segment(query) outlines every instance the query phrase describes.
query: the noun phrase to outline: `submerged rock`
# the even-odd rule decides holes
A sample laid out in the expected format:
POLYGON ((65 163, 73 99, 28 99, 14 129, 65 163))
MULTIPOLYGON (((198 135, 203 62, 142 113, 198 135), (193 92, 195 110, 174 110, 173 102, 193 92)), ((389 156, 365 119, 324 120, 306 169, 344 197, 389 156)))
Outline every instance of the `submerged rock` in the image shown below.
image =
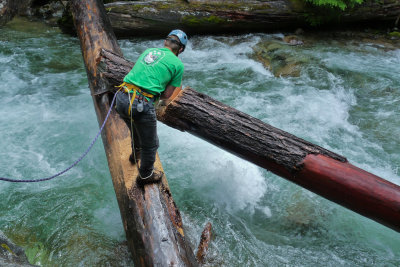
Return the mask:
POLYGON ((27 267, 31 267, 36 266, 30 264, 25 254, 24 250, 16 245, 11 241, 0 231, 0 266, 6 266, 27 267))
POLYGON ((300 232, 300 233, 320 231, 322 226, 320 223, 322 221, 326 218, 328 211, 323 209, 316 203, 310 198, 298 191, 299 192, 294 193, 289 200, 289 203, 285 210, 286 212, 285 222, 286 226, 300 232))
POLYGON ((301 70, 301 66, 306 60, 302 58, 297 57, 293 55, 293 51, 289 50, 287 44, 292 45, 299 45, 304 43, 301 40, 292 38, 293 39, 288 38, 282 42, 275 40, 262 41, 256 45, 253 49, 255 53, 255 58, 259 61, 263 63, 264 67, 270 70, 276 77, 283 76, 299 77, 301 70))
POLYGON ((59 25, 56 23, 61 19, 65 9, 66 9, 67 2, 65 1, 55 1, 53 0, 43 5, 37 6, 32 7, 32 13, 36 15, 34 16, 41 18, 42 20, 43 18, 46 23, 55 26, 59 25))

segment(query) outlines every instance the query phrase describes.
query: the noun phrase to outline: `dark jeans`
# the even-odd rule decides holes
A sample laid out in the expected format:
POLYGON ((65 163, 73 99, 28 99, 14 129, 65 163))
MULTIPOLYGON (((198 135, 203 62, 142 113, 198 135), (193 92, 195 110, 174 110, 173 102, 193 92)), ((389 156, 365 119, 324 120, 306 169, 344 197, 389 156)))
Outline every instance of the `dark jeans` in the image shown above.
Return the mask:
MULTIPOLYGON (((140 156, 141 162, 139 170, 141 176, 145 177, 151 174, 154 166, 156 152, 159 146, 159 142, 157 134, 157 121, 154 107, 152 103, 144 102, 144 108, 142 112, 137 111, 138 100, 136 98, 133 104, 131 110, 133 129, 131 129, 131 119, 128 113, 130 103, 129 102, 129 97, 127 93, 119 92, 116 99, 116 110, 127 125, 129 129, 134 131, 135 141, 135 147, 140 149, 140 156)), ((132 149, 135 149, 132 143, 132 149)))

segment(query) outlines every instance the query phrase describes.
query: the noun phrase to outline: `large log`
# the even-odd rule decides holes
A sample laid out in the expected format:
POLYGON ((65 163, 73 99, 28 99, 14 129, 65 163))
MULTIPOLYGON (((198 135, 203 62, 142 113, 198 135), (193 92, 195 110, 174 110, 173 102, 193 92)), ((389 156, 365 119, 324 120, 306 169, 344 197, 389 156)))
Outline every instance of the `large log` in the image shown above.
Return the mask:
MULTIPOLYGON (((129 130, 114 110, 113 110, 102 133, 103 142, 114 187, 116 194, 129 247, 136 266, 196 266, 195 257, 184 235, 180 214, 174 202, 165 176, 160 184, 150 184, 142 188, 136 186, 136 178, 139 170, 127 160, 131 152, 129 130)), ((110 105, 111 94, 103 93, 111 89, 106 81, 97 70, 101 48, 105 48, 122 57, 122 53, 118 45, 101 1, 97 0, 70 0, 75 25, 80 41, 83 57, 87 72, 90 89, 93 96, 93 101, 99 124, 103 122, 110 105)), ((156 167, 162 171, 162 166, 157 154, 156 167)))
POLYGON ((344 24, 348 27, 352 25, 358 26, 366 24, 394 26, 395 21, 400 12, 400 2, 396 0, 387 0, 381 1, 367 0, 361 5, 357 5, 345 11, 341 11, 337 9, 323 8, 312 6, 305 1, 283 0, 262 0, 242 1, 230 0, 226 1, 218 0, 192 0, 188 1, 176 0, 151 0, 149 1, 135 1, 110 3, 105 5, 113 27, 117 35, 123 36, 164 34, 172 28, 180 28, 191 34, 203 34, 253 32, 267 32, 279 30, 292 30, 301 27, 306 27, 313 23, 317 24, 336 25, 344 24))
MULTIPOLYGON (((315 193, 400 232, 400 187, 388 181, 354 166, 344 157, 265 123, 194 90, 189 88, 181 91, 168 105, 159 105, 157 109, 158 120, 174 128, 191 133, 238 156, 291 181, 315 193)), ((130 63, 121 58, 106 51, 102 51, 103 76, 111 83, 115 83, 124 77, 130 63)))

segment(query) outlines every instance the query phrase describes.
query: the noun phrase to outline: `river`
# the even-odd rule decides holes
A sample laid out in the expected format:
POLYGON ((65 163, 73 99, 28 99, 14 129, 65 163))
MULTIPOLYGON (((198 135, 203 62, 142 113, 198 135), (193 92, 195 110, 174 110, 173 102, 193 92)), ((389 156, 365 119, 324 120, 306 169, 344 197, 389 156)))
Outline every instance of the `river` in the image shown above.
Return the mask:
MULTIPOLYGON (((371 43, 354 41, 320 40, 310 45, 289 48, 294 56, 304 58, 299 77, 276 77, 253 58, 253 46, 261 40, 279 39, 281 35, 251 34, 250 35, 193 37, 181 58, 185 66, 183 85, 191 87, 268 123, 347 157, 351 163, 400 185, 400 51, 371 43)), ((160 155, 175 200, 183 216, 186 234, 195 249, 198 243, 202 229, 209 220, 213 224, 215 235, 210 247, 206 266, 400 266, 400 234, 320 197, 252 164, 242 160, 189 134, 181 132, 159 123, 160 155)), ((98 131, 98 125, 90 94, 78 40, 40 23, 16 19, 0 30, 0 177, 39 178, 49 176, 69 166, 82 154, 98 131)), ((43 266, 133 266, 125 241, 125 236, 103 146, 100 139, 84 160, 69 172, 51 181, 29 184, 13 184, 0 181, 0 229, 13 241, 24 248, 31 263, 43 266)), ((162 40, 133 39, 118 41, 126 57, 133 62, 146 47, 162 46, 162 40)))

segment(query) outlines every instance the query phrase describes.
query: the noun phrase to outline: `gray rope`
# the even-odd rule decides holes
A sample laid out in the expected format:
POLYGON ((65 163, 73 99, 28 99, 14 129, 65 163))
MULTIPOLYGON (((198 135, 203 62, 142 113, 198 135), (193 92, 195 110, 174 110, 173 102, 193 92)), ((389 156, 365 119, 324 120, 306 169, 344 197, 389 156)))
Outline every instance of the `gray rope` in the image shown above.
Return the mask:
POLYGON ((109 110, 103 123, 99 131, 96 136, 92 141, 88 148, 87 149, 74 163, 64 170, 52 176, 40 179, 26 179, 20 180, 9 178, 4 177, 0 177, 0 181, 3 181, 17 183, 29 183, 40 182, 50 180, 59 176, 65 173, 75 166, 86 156, 93 146, 95 142, 96 142, 102 131, 110 114, 116 98, 118 91, 114 96, 109 110))

